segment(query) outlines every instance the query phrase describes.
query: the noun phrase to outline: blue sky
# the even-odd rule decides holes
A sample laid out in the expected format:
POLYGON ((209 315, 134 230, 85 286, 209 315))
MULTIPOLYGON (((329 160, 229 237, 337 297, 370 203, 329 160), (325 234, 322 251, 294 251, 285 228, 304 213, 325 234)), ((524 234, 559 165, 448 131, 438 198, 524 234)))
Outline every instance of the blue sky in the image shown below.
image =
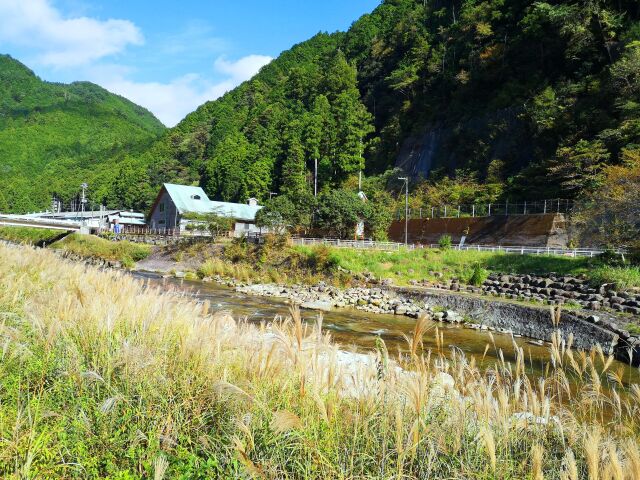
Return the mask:
POLYGON ((0 53, 7 53, 26 64, 45 80, 67 82, 78 80, 89 80, 146 107, 168 126, 173 126, 188 113, 207 100, 212 100, 250 77, 279 53, 321 31, 344 30, 361 15, 374 9, 380 0, 154 0, 0 0, 0 53))

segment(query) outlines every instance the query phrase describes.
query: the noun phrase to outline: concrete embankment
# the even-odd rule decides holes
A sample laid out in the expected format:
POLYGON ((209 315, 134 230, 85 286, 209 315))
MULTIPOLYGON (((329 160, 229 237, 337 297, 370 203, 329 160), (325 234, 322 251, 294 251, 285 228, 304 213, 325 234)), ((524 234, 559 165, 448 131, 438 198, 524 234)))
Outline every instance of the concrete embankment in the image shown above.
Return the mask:
MULTIPOLYGON (((450 235, 455 244, 465 235, 467 243, 501 245, 565 247, 568 242, 568 235, 566 229, 566 220, 562 214, 540 214, 538 215, 525 215, 449 218, 433 218, 411 219, 408 223, 409 243, 435 244, 444 235, 450 235)), ((404 241, 405 224, 404 220, 392 222, 389 231, 389 239, 400 242, 404 241)))

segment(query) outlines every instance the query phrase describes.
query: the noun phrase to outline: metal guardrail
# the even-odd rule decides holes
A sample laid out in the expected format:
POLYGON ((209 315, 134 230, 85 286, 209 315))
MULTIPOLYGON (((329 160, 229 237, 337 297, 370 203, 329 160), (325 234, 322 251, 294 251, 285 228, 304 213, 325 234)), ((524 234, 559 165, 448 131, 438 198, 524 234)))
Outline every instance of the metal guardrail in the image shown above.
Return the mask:
MULTIPOLYGON (((175 229, 163 229, 124 225, 123 228, 122 234, 134 236, 176 237, 189 238, 221 238, 232 237, 234 232, 223 232, 218 235, 213 235, 207 230, 181 230, 177 228, 175 229)), ((112 231, 106 228, 101 230, 101 232, 112 231)))

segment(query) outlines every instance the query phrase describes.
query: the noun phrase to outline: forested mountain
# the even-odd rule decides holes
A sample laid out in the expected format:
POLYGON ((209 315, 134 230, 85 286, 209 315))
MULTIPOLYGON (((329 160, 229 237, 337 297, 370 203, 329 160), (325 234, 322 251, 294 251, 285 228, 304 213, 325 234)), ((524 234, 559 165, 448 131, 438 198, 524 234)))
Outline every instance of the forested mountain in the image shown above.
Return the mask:
POLYGON ((92 199, 112 205, 146 209, 162 181, 201 183, 211 198, 242 202, 252 195, 264 201, 274 192, 301 199, 313 191, 313 164, 318 160, 320 191, 346 186, 353 189, 358 171, 365 172, 365 190, 396 189, 394 167, 402 167, 412 178, 412 205, 417 207, 429 204, 579 196, 597 190, 605 165, 623 165, 640 158, 640 3, 636 0, 384 0, 378 8, 357 20, 347 32, 321 33, 285 52, 254 77, 217 100, 203 105, 172 129, 166 131, 150 113, 94 85, 85 83, 66 85, 44 83, 11 57, 0 57, 0 203, 18 211, 45 207, 54 190, 68 200, 85 180, 91 184, 92 199))
POLYGON ((151 182, 167 179, 200 182, 212 198, 240 201, 252 195, 264 200, 270 191, 294 194, 311 192, 313 160, 318 159, 321 190, 341 185, 363 168, 369 177, 401 165, 415 176, 428 176, 429 181, 417 187, 415 201, 432 201, 445 191, 443 201, 463 201, 489 197, 572 197, 596 185, 597 173, 603 165, 619 163, 624 150, 635 150, 640 142, 640 2, 633 0, 584 0, 536 2, 529 0, 385 0, 375 11, 357 20, 347 33, 320 34, 282 54, 255 77, 218 100, 199 107, 144 155, 144 163, 154 163, 151 182))
POLYGON ((55 193, 67 201, 77 194, 81 183, 88 182, 93 199, 124 206, 120 199, 121 179, 137 169, 143 176, 141 196, 146 198, 151 194, 143 190, 148 187, 145 168, 130 160, 128 155, 140 156, 166 129, 150 112, 91 83, 79 82, 68 85, 44 82, 24 65, 7 55, 0 55, 0 212, 9 211, 23 212, 46 209, 51 203, 51 195, 55 193))

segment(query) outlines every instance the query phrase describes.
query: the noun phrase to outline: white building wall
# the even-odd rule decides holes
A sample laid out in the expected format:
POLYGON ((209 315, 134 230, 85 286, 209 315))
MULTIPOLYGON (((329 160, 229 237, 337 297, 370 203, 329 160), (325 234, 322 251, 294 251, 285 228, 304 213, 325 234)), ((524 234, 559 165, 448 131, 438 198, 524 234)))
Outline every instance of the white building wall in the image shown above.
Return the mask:
MULTIPOLYGON (((235 224, 233 234, 237 238, 248 235, 254 233, 260 233, 261 229, 256 226, 255 224, 247 222, 237 221, 235 224)), ((264 229, 263 232, 264 234, 264 229)))

